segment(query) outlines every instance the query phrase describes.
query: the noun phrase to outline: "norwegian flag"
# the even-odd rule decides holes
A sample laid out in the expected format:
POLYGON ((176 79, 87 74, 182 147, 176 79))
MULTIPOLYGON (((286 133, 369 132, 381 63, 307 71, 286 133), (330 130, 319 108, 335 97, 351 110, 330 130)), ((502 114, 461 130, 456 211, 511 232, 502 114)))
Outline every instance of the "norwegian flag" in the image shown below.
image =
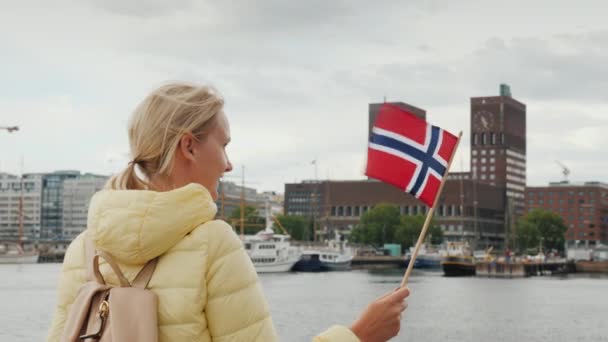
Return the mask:
POLYGON ((458 138, 452 134, 417 117, 413 114, 391 104, 383 104, 378 113, 372 132, 368 148, 368 157, 366 171, 366 175, 397 187, 402 190, 410 193, 430 207, 433 205, 443 177, 445 176, 448 163, 455 150, 458 138))

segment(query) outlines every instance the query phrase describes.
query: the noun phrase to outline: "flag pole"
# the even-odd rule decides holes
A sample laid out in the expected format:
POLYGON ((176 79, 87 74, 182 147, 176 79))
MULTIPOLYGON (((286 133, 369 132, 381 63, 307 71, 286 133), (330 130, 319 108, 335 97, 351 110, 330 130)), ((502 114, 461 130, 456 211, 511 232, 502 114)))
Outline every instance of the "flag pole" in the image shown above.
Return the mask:
POLYGON ((434 213, 434 209, 441 194, 444 185, 448 177, 447 177, 455 154, 462 136, 462 130, 458 136, 452 155, 450 157, 446 170, 439 187, 438 191, 434 200, 433 205, 428 212, 421 232, 418 239, 414 252, 409 262, 408 267, 404 276, 401 283, 400 287, 404 287, 407 283, 411 273, 420 248, 423 242, 425 237, 432 218, 434 213))

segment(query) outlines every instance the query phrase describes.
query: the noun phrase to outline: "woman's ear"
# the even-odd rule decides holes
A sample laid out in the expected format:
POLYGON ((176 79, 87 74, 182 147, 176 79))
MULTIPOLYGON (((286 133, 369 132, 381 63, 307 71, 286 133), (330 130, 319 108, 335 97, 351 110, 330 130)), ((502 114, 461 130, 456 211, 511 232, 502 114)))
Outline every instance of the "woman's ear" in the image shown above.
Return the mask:
POLYGON ((179 153, 181 154, 184 159, 189 160, 194 160, 194 148, 195 140, 192 135, 188 134, 184 134, 180 140, 180 142, 178 148, 179 153))

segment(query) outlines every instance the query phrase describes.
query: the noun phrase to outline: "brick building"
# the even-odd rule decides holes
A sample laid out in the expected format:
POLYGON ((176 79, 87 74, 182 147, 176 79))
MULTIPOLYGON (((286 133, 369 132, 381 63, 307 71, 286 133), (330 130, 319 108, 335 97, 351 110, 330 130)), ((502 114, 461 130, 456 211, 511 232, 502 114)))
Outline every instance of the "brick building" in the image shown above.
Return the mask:
POLYGON ((537 208, 551 211, 561 216, 567 226, 566 239, 570 245, 578 241, 590 246, 594 246, 599 243, 608 244, 608 184, 597 182, 588 182, 577 184, 566 182, 551 183, 547 186, 531 187, 526 187, 526 213, 537 208))
MULTIPOLYGON (((317 221, 318 235, 332 236, 331 231, 336 230, 347 235, 355 225, 359 223, 362 215, 379 203, 391 203, 399 208, 401 214, 407 215, 426 214, 428 208, 412 196, 384 183, 372 180, 358 181, 329 181, 294 183, 285 185, 285 212, 289 215, 300 215, 317 221)), ((468 177, 468 173, 454 173, 444 186, 444 190, 435 212, 436 223, 441 226, 447 239, 453 241, 465 239, 472 240, 476 236, 481 245, 498 245, 504 238, 504 213, 503 190, 486 184, 477 184, 468 177)))

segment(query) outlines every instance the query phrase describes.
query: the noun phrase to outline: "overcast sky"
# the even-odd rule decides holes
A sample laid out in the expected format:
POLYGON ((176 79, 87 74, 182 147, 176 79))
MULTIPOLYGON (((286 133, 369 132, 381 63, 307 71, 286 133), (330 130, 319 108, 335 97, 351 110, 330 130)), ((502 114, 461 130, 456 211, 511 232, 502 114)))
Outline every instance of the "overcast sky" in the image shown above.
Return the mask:
POLYGON ((513 0, 509 1, 383 1, 222 1, 158 0, 148 1, 102 0, 0 1, 0 125, 20 125, 21 131, 10 135, 0 130, 0 171, 18 173, 23 155, 25 172, 45 172, 62 169, 108 174, 124 168, 129 159, 126 126, 133 107, 151 90, 169 79, 213 84, 224 96, 234 139, 228 150, 235 167, 234 177, 239 178, 241 165, 246 165, 246 183, 261 190, 284 190, 283 183, 315 178, 313 159, 318 160, 318 178, 362 179, 366 151, 368 102, 403 101, 427 110, 427 120, 455 133, 462 130, 464 137, 453 170, 469 169, 469 97, 497 95, 500 82, 511 84, 513 97, 527 105, 527 157, 528 185, 541 185, 563 178, 556 159, 570 167, 572 181, 608 180, 608 2, 602 1, 513 0))

